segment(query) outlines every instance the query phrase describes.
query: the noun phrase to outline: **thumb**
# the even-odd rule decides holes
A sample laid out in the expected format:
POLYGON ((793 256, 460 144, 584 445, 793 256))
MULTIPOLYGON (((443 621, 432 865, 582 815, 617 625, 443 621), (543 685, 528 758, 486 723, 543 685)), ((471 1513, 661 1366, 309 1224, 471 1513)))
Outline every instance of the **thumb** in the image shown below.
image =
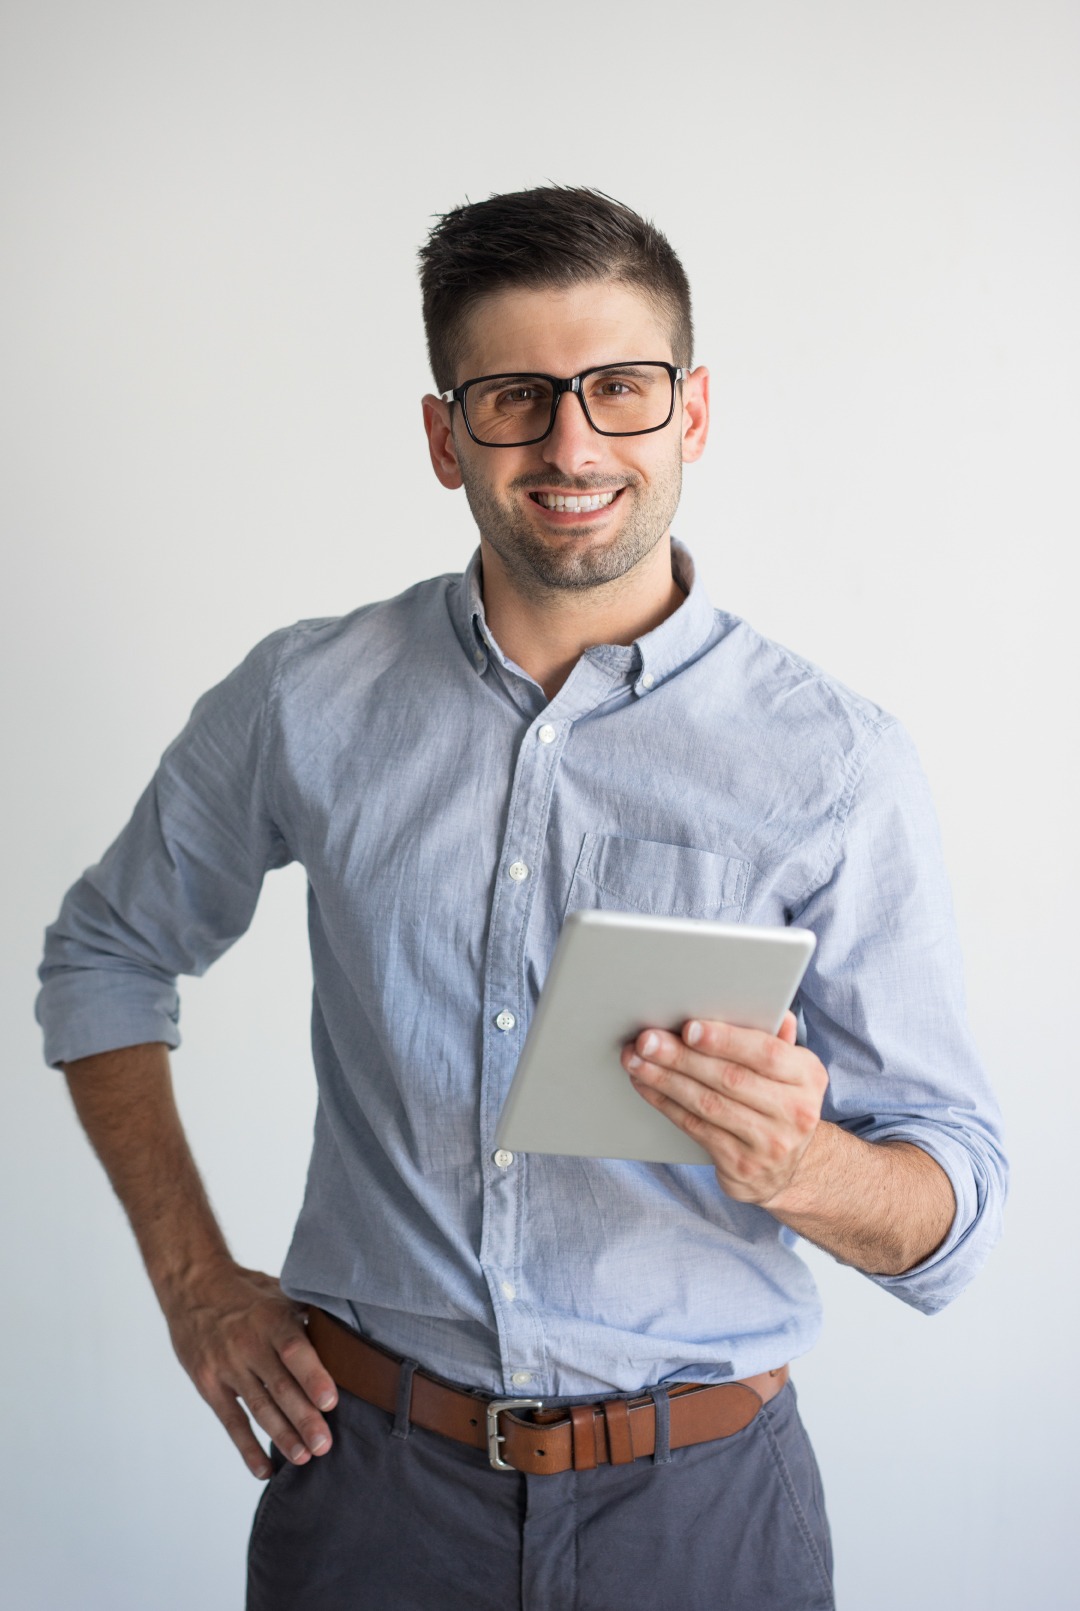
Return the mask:
POLYGON ((778 1032, 778 1038, 787 1044, 794 1045, 796 1041, 797 1029, 797 1023, 796 1016, 790 1010, 786 1013, 778 1032))

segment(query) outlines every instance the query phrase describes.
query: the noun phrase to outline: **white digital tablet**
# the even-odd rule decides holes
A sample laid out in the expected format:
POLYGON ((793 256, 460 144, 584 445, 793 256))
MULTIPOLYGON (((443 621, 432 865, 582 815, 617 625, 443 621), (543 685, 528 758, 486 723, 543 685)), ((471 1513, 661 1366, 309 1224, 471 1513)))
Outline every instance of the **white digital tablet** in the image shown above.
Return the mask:
POLYGON ((496 1145, 507 1150, 677 1163, 709 1163, 707 1153, 637 1094, 619 1060, 622 1047, 646 1026, 678 1031, 689 1018, 713 1019, 776 1033, 796 992, 816 942, 811 931, 792 927, 764 928, 585 909, 567 916, 497 1127, 496 1145))

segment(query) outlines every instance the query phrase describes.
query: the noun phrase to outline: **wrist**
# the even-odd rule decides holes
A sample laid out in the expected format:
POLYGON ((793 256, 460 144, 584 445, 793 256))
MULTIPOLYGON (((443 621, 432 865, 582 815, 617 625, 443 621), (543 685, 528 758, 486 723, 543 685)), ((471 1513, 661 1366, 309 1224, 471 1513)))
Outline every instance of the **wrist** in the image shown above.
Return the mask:
POLYGON ((175 1306, 189 1306, 221 1280, 235 1272, 236 1266, 223 1239, 209 1242, 204 1246, 182 1251, 170 1250, 166 1256, 146 1259, 146 1268, 160 1305, 166 1313, 175 1306))
POLYGON ((819 1120, 804 1151, 787 1183, 761 1206, 783 1221, 813 1214, 821 1208, 821 1181, 823 1172, 827 1174, 839 1140, 842 1145, 843 1134, 838 1127, 824 1120, 819 1120))

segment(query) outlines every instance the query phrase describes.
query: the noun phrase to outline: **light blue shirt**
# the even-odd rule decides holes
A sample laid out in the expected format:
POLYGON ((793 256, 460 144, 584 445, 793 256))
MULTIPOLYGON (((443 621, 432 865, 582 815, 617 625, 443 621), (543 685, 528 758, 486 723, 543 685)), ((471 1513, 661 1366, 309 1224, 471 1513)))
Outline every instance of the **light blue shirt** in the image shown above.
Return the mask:
POLYGON ((708 602, 685 548, 674 545, 676 573, 689 595, 675 614, 631 645, 589 649, 553 700, 497 647, 484 618, 477 557, 465 575, 426 580, 395 599, 276 632, 198 703, 117 841, 70 891, 48 936, 38 1011, 52 1064, 141 1041, 179 1042, 176 975, 201 973, 249 927, 265 872, 298 859, 308 875, 318 1113, 307 1190, 282 1284, 441 1375, 493 1392, 554 1396, 630 1391, 664 1380, 718 1381, 771 1368, 810 1349, 820 1329, 819 1300, 793 1234, 762 1209, 729 1200, 710 1167, 495 1153, 494 1128, 566 911, 597 907, 812 929, 818 943, 799 996, 801 1030, 831 1075, 823 1116, 868 1139, 913 1141, 948 1172, 958 1205, 949 1237, 922 1266, 878 1283, 925 1312, 938 1310, 964 1287, 998 1235, 1005 1184, 998 1115, 965 1021, 960 958, 931 800, 910 741, 894 718, 708 602))

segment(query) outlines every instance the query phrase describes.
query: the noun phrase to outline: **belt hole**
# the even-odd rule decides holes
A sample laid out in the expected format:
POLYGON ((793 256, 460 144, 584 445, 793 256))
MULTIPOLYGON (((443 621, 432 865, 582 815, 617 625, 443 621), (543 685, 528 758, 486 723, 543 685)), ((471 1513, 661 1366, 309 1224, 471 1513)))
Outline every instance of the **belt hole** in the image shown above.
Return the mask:
POLYGON ((479 1423, 476 1418, 470 1418, 469 1423, 472 1427, 477 1427, 479 1423))
POLYGON ((547 1452, 543 1449, 535 1449, 534 1453, 539 1457, 545 1457, 547 1452))

